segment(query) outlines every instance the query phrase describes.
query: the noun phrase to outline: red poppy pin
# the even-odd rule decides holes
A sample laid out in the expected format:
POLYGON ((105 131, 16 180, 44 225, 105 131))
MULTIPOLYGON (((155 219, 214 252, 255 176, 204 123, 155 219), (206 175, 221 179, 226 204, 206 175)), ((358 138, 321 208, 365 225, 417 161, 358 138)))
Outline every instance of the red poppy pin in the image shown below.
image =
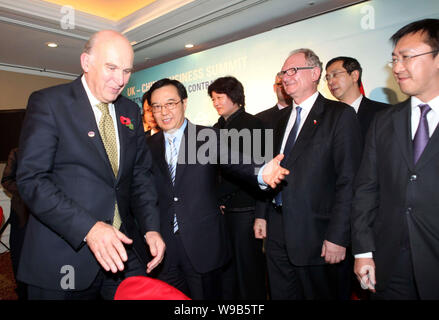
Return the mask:
POLYGON ((132 125, 131 119, 123 116, 120 116, 120 120, 122 124, 126 126, 131 130, 135 129, 134 128, 133 123, 132 125))
POLYGON ((317 120, 313 120, 314 125, 317 125, 318 124, 317 120))

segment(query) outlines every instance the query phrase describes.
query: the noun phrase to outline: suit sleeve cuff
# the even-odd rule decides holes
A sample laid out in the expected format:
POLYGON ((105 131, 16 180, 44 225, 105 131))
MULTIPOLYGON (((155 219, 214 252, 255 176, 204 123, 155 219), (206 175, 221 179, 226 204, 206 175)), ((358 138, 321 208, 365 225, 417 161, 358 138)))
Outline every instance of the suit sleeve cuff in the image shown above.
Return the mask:
POLYGON ((354 256, 356 259, 361 258, 373 258, 373 256, 372 252, 366 252, 368 253, 355 254, 354 256))
POLYGON ((265 190, 268 188, 268 185, 264 182, 262 177, 262 173, 267 164, 265 164, 265 165, 261 167, 258 173, 258 174, 257 178, 260 189, 265 190))

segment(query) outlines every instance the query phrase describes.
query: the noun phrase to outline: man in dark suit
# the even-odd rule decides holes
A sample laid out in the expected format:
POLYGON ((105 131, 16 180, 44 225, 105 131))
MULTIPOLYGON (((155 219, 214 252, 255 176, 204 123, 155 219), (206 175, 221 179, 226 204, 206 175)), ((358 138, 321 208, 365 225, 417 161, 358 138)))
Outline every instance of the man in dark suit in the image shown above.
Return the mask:
POLYGON ((145 144, 144 132, 139 108, 132 102, 120 95, 131 74, 134 53, 129 42, 123 35, 113 31, 101 31, 92 36, 86 44, 80 63, 85 74, 71 83, 49 88, 33 93, 29 99, 26 116, 20 139, 18 162, 17 181, 20 194, 32 213, 28 222, 17 278, 29 285, 29 299, 94 299, 100 297, 111 300, 119 283, 128 276, 145 274, 147 249, 137 227, 141 229, 153 257, 147 266, 147 273, 155 268, 163 258, 165 246, 159 232, 159 212, 157 206, 157 195, 151 175, 151 155, 145 144))
POLYGON ((392 54, 392 63, 393 73, 403 93, 410 95, 409 99, 381 113, 377 114, 370 127, 359 172, 355 184, 355 194, 352 218, 352 245, 355 256, 355 273, 364 286, 376 293, 371 296, 377 299, 439 299, 439 211, 439 194, 438 190, 439 172, 439 133, 436 129, 439 117, 439 19, 425 19, 407 25, 396 32, 391 38, 395 47, 392 54))
POLYGON ((366 135, 371 122, 376 112, 383 110, 390 105, 387 104, 371 100, 367 98, 361 93, 362 83, 361 78, 362 74, 362 70, 361 66, 357 60, 353 58, 340 56, 332 59, 326 64, 326 74, 325 79, 329 89, 334 97, 340 101, 352 106, 357 113, 358 119, 361 126, 361 130, 364 138, 366 135))
MULTIPOLYGON (((371 100, 362 95, 362 67, 356 59, 349 57, 340 56, 330 60, 326 65, 326 72, 325 79, 329 89, 334 97, 343 102, 353 107, 357 114, 358 120, 361 127, 362 135, 364 140, 371 122, 376 112, 386 109, 390 105, 371 100)), ((351 248, 348 248, 348 253, 346 259, 337 266, 339 277, 338 276, 339 290, 338 297, 343 300, 350 299, 352 288, 351 284, 357 286, 353 270, 354 257, 351 253, 351 248)), ((358 287, 358 292, 362 290, 358 287)))
POLYGON ((322 64, 314 52, 308 49, 299 49, 292 52, 282 67, 284 90, 293 98, 293 107, 287 116, 278 123, 274 133, 274 150, 285 154, 285 160, 280 164, 292 172, 279 187, 281 191, 274 194, 273 202, 267 203, 266 216, 255 219, 255 237, 267 237, 266 252, 271 295, 273 299, 336 299, 335 268, 329 264, 336 264, 345 259, 346 249, 350 242, 349 220, 351 205, 353 180, 360 160, 361 150, 361 134, 354 110, 345 104, 325 99, 317 90, 322 68, 322 64))
POLYGON ((148 101, 152 108, 155 119, 162 131, 147 140, 153 156, 153 170, 159 197, 159 205, 161 213, 161 231, 167 247, 167 252, 158 277, 184 292, 193 299, 217 299, 221 297, 220 276, 220 268, 230 259, 225 234, 223 218, 217 200, 217 176, 220 168, 230 174, 238 177, 257 187, 262 178, 274 188, 288 171, 278 165, 283 156, 278 156, 266 166, 262 175, 256 176, 254 164, 232 164, 223 140, 216 129, 191 124, 184 115, 187 104, 187 91, 181 83, 175 80, 161 79, 153 84, 148 94, 148 101))
POLYGON ((275 82, 273 85, 273 89, 276 95, 277 99, 277 104, 274 106, 255 115, 255 116, 263 121, 266 129, 274 129, 275 125, 280 119, 282 114, 279 110, 283 110, 291 105, 291 97, 287 95, 283 87, 282 82, 282 78, 278 73, 275 78, 275 82))

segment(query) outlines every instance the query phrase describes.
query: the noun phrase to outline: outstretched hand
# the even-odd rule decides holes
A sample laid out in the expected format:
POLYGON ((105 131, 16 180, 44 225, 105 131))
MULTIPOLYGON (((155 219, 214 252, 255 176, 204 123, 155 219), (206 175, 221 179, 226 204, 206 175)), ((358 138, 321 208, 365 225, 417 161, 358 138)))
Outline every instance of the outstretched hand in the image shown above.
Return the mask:
POLYGON ((280 166, 280 163, 284 156, 283 154, 279 154, 274 158, 265 166, 263 171, 262 174, 263 181, 273 189, 285 179, 285 176, 289 174, 289 170, 286 169, 280 166))

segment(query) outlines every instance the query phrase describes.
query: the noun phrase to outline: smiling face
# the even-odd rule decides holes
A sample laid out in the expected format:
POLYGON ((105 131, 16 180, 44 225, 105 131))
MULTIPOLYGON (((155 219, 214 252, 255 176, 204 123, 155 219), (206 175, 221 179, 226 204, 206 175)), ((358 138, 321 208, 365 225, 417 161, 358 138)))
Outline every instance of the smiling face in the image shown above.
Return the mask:
MULTIPOLYGON (((297 70, 299 71, 291 77, 286 74, 283 75, 282 80, 284 87, 286 93, 293 98, 297 105, 305 100, 317 91, 317 86, 320 74, 320 70, 317 66, 312 69, 297 70)), ((281 70, 284 71, 294 67, 308 67, 304 53, 298 53, 290 56, 285 62, 281 70)))
POLYGON ((127 39, 118 33, 113 31, 102 31, 97 34, 91 49, 88 53, 84 52, 81 56, 81 64, 87 84, 95 98, 104 103, 110 103, 116 100, 128 82, 132 71, 134 54, 131 46, 127 39))
POLYGON ((402 92, 410 96, 414 96, 418 98, 422 101, 427 102, 439 95, 439 54, 435 58, 432 53, 408 59, 403 63, 400 61, 405 57, 425 53, 433 50, 429 45, 425 43, 425 34, 418 32, 417 33, 407 34, 398 41, 392 54, 392 58, 396 58, 400 60, 393 67, 393 73, 399 85, 402 92))
POLYGON ((226 119, 235 112, 239 109, 239 106, 231 100, 227 94, 223 93, 217 93, 214 91, 212 91, 212 102, 215 109, 217 110, 218 114, 226 119))
POLYGON ((327 79, 327 84, 330 91, 334 97, 343 102, 350 104, 358 98, 361 94, 357 83, 359 75, 359 70, 353 70, 350 75, 343 66, 343 61, 340 60, 333 63, 327 67, 326 72, 328 80, 327 79))
POLYGON ((172 85, 167 85, 154 90, 151 94, 151 106, 161 106, 161 111, 153 114, 156 121, 158 125, 163 131, 172 133, 177 130, 182 126, 184 122, 187 99, 182 100, 179 95, 176 87, 172 85), (163 105, 168 103, 176 103, 175 107, 171 110, 167 109, 163 105))

